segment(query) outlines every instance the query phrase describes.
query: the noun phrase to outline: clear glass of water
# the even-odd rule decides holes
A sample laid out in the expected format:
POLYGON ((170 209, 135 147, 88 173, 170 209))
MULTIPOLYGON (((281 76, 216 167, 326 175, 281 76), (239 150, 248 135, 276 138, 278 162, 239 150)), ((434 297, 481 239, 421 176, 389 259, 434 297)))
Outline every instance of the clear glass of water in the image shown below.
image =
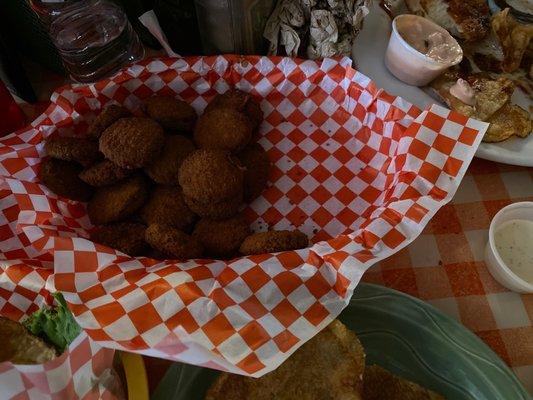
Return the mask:
POLYGON ((50 26, 50 35, 62 59, 64 65, 74 80, 80 82, 93 82, 111 75, 124 66, 144 58, 144 50, 136 33, 129 22, 123 10, 118 6, 106 0, 87 0, 73 3, 66 8, 62 10, 61 14, 52 20, 50 26))

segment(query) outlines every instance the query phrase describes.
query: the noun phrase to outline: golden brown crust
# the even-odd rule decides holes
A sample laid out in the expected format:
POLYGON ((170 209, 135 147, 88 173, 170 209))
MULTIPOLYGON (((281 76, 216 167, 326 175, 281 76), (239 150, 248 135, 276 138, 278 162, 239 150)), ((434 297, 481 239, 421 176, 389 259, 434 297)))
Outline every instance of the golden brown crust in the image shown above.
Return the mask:
POLYGON ((245 169, 244 174, 244 199, 246 202, 250 202, 259 196, 266 187, 268 180, 270 168, 270 161, 264 149, 259 144, 255 143, 248 146, 242 151, 237 156, 241 163, 245 169))
POLYGON ((121 106, 117 105, 110 105, 101 111, 90 126, 87 133, 89 137, 97 139, 100 137, 103 131, 116 121, 121 118, 127 117, 131 115, 129 111, 125 108, 121 106))
POLYGON ((364 387, 363 392, 364 396, 364 400, 381 400, 385 399, 390 400, 445 400, 444 397, 411 381, 402 378, 393 374, 381 367, 376 365, 365 367, 364 378, 364 387))
POLYGON ((89 203, 87 209, 89 217, 93 224, 106 224, 122 220, 136 212, 146 201, 148 194, 149 185, 147 179, 141 175, 136 175, 111 186, 105 186, 98 189, 89 203))
POLYGON ((179 171, 179 182, 185 195, 196 201, 206 204, 213 202, 219 202, 228 199, 233 198, 242 192, 243 184, 243 172, 237 161, 226 152, 219 150, 200 149, 190 154, 183 162, 179 171))
POLYGON ((514 135, 524 138, 530 134, 532 129, 532 123, 530 115, 525 110, 520 107, 515 105, 510 105, 508 103, 502 107, 501 111, 491 117, 488 121, 490 124, 488 129, 483 138, 483 142, 500 142, 514 135))
POLYGON ((490 27, 490 10, 486 1, 484 0, 448 0, 448 12, 460 27, 463 38, 467 41, 476 41, 484 38, 489 33, 490 27))
POLYGON ((147 228, 145 235, 145 240, 155 249, 163 253, 176 258, 184 260, 187 259, 198 258, 202 256, 203 250, 201 245, 197 240, 177 229, 169 226, 158 224, 152 224, 147 228))
POLYGON ((131 175, 132 170, 125 169, 118 166, 109 160, 106 159, 82 171, 79 175, 80 179, 92 186, 99 187, 114 184, 131 175))
POLYGON ((237 152, 243 149, 249 143, 252 136, 252 125, 249 119, 243 114, 232 109, 224 108, 216 108, 202 115, 199 119, 194 132, 194 139, 196 144, 199 148, 212 149, 221 149, 230 152, 237 152))
POLYGON ((56 350, 39 338, 33 335, 21 324, 4 317, 0 316, 0 336, 1 340, 0 353, 0 362, 10 361, 15 364, 42 364, 56 358, 56 350))
POLYGON ((184 159, 196 149, 192 141, 181 135, 168 135, 166 138, 164 148, 160 154, 146 169, 147 174, 157 183, 169 185, 177 185, 179 169, 184 159))
POLYGON ((163 128, 153 120, 146 118, 132 117, 119 119, 103 132, 100 138, 100 150, 106 157, 119 166, 125 168, 141 168, 150 164, 160 153, 163 148, 165 137, 163 128))
POLYGON ((242 204, 242 191, 232 198, 216 202, 204 203, 187 196, 184 196, 184 200, 191 210, 202 218, 208 218, 216 220, 222 220, 227 219, 237 214, 242 204))
POLYGON ((204 112, 207 113, 217 108, 230 108, 245 114, 249 118, 252 123, 252 126, 255 131, 263 120, 263 113, 257 100, 250 94, 233 88, 222 94, 215 96, 211 102, 207 106, 204 112))
POLYGON ((50 157, 66 161, 76 162, 85 167, 87 167, 95 163, 101 156, 99 151, 97 142, 85 138, 67 137, 54 137, 48 139, 45 144, 45 151, 50 157))
POLYGON ((196 112, 192 106, 181 100, 166 96, 155 96, 145 100, 144 105, 145 112, 167 130, 178 132, 192 132, 197 117, 196 112))
POLYGON ((280 366, 275 370, 258 379, 225 373, 220 374, 206 395, 206 400, 293 400, 297 399, 314 400, 361 400, 362 383, 361 379, 364 371, 365 358, 364 349, 354 333, 346 328, 341 322, 336 320, 306 343, 293 354, 280 366))
POLYGON ((39 172, 39 178, 41 182, 57 195, 69 199, 79 201, 88 201, 91 197, 93 190, 91 186, 81 180, 78 176, 81 171, 81 166, 75 163, 51 158, 47 158, 42 161, 39 172))
POLYGON ((169 225, 181 230, 186 230, 191 227, 196 219, 196 215, 191 211, 184 201, 182 191, 177 187, 158 185, 152 192, 147 202, 140 213, 142 219, 148 225, 157 223, 169 225))
POLYGON ((271 253, 306 248, 309 244, 307 236, 298 230, 290 231, 285 230, 281 231, 272 231, 255 233, 247 237, 242 244, 239 251, 244 255, 249 255, 271 253))
POLYGON ((146 226, 142 224, 131 222, 121 222, 102 226, 91 234, 91 239, 95 242, 99 243, 118 250, 131 256, 137 256, 145 254, 148 248, 148 246, 144 239, 146 226))
POLYGON ((220 221, 204 218, 199 221, 195 227, 192 236, 198 240, 204 246, 206 256, 225 258, 235 255, 243 241, 250 233, 249 224, 241 214, 229 219, 220 221))

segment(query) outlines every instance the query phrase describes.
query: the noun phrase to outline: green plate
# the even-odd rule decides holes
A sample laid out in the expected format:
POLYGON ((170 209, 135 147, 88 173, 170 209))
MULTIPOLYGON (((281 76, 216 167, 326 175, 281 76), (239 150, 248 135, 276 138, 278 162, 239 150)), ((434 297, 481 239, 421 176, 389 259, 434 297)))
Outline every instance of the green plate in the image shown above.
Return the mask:
MULTIPOLYGON (((356 332, 364 346, 367 356, 367 363, 377 363, 395 373, 440 393, 450 400, 474 399, 479 400, 530 400, 531 398, 514 374, 494 352, 477 337, 463 326, 426 303, 400 292, 380 286, 361 283, 357 288, 350 303, 340 316, 340 320, 356 332)), ((159 400, 203 400, 206 391, 219 372, 197 367, 176 363, 168 370, 152 399, 159 400)))

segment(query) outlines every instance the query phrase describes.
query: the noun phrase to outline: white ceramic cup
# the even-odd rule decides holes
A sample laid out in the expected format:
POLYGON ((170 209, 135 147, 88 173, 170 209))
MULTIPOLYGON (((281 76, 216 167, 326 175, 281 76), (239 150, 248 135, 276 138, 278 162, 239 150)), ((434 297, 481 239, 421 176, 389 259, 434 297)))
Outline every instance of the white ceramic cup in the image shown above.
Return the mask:
POLYGON ((518 276, 510 270, 500 256, 495 246, 494 235, 497 229, 504 223, 510 220, 517 219, 529 220, 533 221, 533 202, 518 202, 509 205, 503 208, 496 214, 491 222, 489 230, 489 240, 485 249, 485 261, 488 268, 493 277, 502 285, 513 291, 521 293, 533 293, 533 284, 529 283, 518 276))
POLYGON ((392 30, 385 56, 385 63, 390 72, 397 78, 408 84, 416 86, 424 86, 434 79, 448 68, 459 63, 462 58, 462 48, 461 51, 461 56, 452 62, 445 63, 437 61, 420 52, 411 46, 401 35, 398 30, 398 23, 405 24, 418 23, 429 27, 434 32, 440 32, 450 37, 455 44, 460 47, 456 40, 452 38, 447 30, 427 19, 419 16, 407 14, 403 14, 394 18, 392 25, 392 30))

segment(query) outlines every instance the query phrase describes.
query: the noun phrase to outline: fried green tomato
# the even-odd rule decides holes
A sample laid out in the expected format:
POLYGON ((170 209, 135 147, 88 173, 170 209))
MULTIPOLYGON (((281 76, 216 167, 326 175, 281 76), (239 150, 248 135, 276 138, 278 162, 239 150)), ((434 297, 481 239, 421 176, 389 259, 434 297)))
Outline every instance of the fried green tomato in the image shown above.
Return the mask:
POLYGON ((232 256, 238 252, 240 246, 246 237, 250 235, 250 230, 249 225, 245 218, 240 214, 232 218, 220 221, 204 218, 198 222, 193 232, 192 236, 198 240, 204 247, 206 255, 213 257, 227 258, 232 256))
POLYGON ((99 115, 95 119, 89 127, 87 134, 91 137, 97 139, 99 139, 104 130, 108 128, 112 124, 116 121, 121 118, 127 117, 131 115, 129 111, 125 108, 121 106, 117 105, 110 105, 101 111, 99 115))
POLYGON ((97 225, 120 221, 133 214, 142 207, 146 201, 148 196, 149 184, 147 178, 141 175, 136 175, 122 181, 115 185, 99 187, 88 205, 88 215, 93 224, 97 225))
POLYGON ((146 99, 144 103, 144 109, 147 114, 167 130, 178 132, 192 132, 197 118, 196 112, 192 106, 185 102, 172 97, 162 96, 157 96, 146 99))
POLYGON ((170 135, 166 137, 165 144, 162 152, 146 169, 147 174, 156 182, 161 184, 174 185, 178 184, 178 177, 179 169, 184 159, 196 149, 192 141, 181 135, 170 135))
POLYGON ((88 201, 91 197, 93 190, 91 186, 81 180, 78 176, 81 171, 81 166, 75 163, 51 158, 46 158, 41 164, 39 176, 40 181, 52 191, 59 196, 78 201, 88 201))
POLYGON ((179 183, 183 190, 185 196, 203 204, 214 203, 234 198, 243 192, 243 171, 237 160, 224 151, 218 150, 201 149, 193 152, 184 160, 179 171, 179 183))
POLYGON ((151 224, 147 229, 145 233, 145 239, 154 249, 159 251, 164 254, 183 260, 202 257, 203 250, 202 245, 195 239, 178 229, 167 225, 157 224, 151 224))
POLYGON ((158 185, 151 194, 147 202, 141 210, 140 215, 143 221, 147 224, 166 224, 181 230, 186 230, 191 227, 197 217, 188 207, 184 200, 182 192, 178 187, 158 185))
POLYGON ((80 179, 92 186, 98 187, 110 185, 114 184, 131 175, 132 170, 125 169, 118 166, 109 160, 104 160, 82 171, 79 175, 80 179))
POLYGON ((244 176, 244 199, 246 202, 250 202, 259 196, 267 186, 270 167, 270 161, 264 149, 258 144, 253 144, 248 146, 241 152, 237 156, 241 163, 245 169, 244 176))
POLYGON ((232 198, 216 202, 206 203, 184 195, 184 200, 191 210, 202 218, 209 218, 215 220, 223 220, 231 217, 237 214, 242 204, 242 191, 232 198))
POLYGON ((87 167, 95 163, 101 156, 98 149, 98 143, 94 141, 85 138, 67 137, 54 137, 48 139, 45 144, 45 152, 50 157, 66 161, 76 162, 85 167, 87 167))
POLYGON ((245 114, 251 121, 254 130, 258 128, 263 119, 263 114, 259 104, 253 97, 253 96, 238 89, 231 89, 223 94, 217 95, 207 106, 205 110, 206 113, 218 108, 230 108, 245 114))
POLYGON ((308 247, 308 239, 306 235, 297 230, 291 231, 284 230, 280 231, 272 231, 256 233, 249 236, 245 239, 240 247, 240 253, 244 255, 249 255, 269 253, 300 249, 308 247))
POLYGON ((199 119, 194 132, 194 141, 199 148, 225 150, 229 152, 237 152, 243 149, 251 140, 253 128, 252 124, 248 118, 243 114, 233 109, 225 108, 216 108, 208 112, 203 114, 199 119))
POLYGON ((165 141, 164 129, 155 121, 148 118, 131 117, 120 119, 114 123, 102 133, 99 143, 100 150, 107 158, 120 167, 129 169, 145 167, 151 163, 162 151, 165 141))
POLYGON ((145 254, 148 250, 148 246, 144 239, 145 235, 146 227, 142 224, 131 222, 119 222, 112 224, 101 226, 94 232, 91 235, 91 240, 98 243, 111 247, 131 256, 137 256, 145 254))

